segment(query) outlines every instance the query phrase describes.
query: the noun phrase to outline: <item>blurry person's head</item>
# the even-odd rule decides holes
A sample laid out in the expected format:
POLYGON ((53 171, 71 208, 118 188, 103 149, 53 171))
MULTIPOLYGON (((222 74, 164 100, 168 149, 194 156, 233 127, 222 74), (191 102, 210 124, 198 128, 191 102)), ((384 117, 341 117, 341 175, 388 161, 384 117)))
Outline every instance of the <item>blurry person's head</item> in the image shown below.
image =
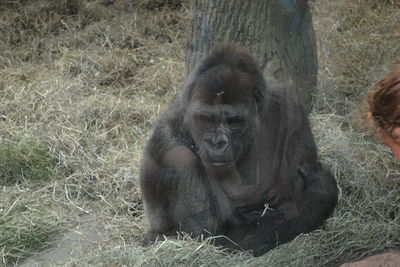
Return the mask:
POLYGON ((400 159, 400 67, 398 67, 378 81, 371 90, 368 101, 370 110, 369 117, 378 131, 384 143, 391 148, 397 159, 400 159))

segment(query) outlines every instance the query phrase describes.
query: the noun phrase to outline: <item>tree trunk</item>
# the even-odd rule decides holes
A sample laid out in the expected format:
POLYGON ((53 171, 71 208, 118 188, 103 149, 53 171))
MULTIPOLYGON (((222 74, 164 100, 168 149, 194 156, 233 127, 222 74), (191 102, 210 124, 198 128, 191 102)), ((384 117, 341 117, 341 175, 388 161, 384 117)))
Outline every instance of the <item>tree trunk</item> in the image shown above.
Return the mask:
POLYGON ((317 60, 315 36, 307 0, 191 0, 191 20, 187 45, 186 64, 188 72, 192 69, 202 56, 206 55, 215 45, 226 43, 237 43, 249 49, 259 65, 264 75, 267 80, 276 80, 290 83, 293 87, 294 92, 289 92, 303 104, 306 111, 310 113, 312 102, 312 97, 316 88, 317 76, 317 60))

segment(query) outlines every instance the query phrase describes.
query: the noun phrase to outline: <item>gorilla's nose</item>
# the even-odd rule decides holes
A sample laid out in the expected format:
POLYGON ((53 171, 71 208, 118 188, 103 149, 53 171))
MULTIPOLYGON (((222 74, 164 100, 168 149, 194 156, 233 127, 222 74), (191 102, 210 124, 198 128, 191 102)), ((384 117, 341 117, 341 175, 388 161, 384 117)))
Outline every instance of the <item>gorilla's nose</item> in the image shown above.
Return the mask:
POLYGON ((229 144, 228 139, 228 137, 224 134, 220 134, 216 135, 210 135, 205 137, 204 140, 206 147, 207 151, 211 154, 218 154, 222 153, 227 149, 229 144))

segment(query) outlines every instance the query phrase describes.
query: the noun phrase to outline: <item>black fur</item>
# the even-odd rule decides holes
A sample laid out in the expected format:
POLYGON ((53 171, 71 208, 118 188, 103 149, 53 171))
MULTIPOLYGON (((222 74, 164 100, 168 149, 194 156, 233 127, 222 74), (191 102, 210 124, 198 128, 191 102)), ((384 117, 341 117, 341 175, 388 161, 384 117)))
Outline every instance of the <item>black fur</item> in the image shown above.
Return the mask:
POLYGON ((164 235, 174 235, 182 231, 196 236, 225 235, 214 239, 216 244, 229 248, 251 251, 256 255, 260 255, 282 243, 288 242, 301 233, 309 232, 320 226, 333 210, 337 201, 337 184, 329 170, 318 162, 316 146, 306 117, 301 106, 288 96, 285 86, 265 82, 254 61, 245 50, 236 46, 229 45, 218 48, 203 60, 184 83, 181 97, 173 103, 159 120, 145 149, 140 172, 140 185, 149 226, 144 243, 152 242, 164 235))

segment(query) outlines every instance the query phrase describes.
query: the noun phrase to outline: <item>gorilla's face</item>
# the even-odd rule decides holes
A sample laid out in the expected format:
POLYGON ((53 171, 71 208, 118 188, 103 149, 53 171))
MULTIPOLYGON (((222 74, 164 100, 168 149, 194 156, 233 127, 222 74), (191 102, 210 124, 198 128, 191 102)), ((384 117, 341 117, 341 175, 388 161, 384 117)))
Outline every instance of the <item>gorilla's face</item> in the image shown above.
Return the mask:
POLYGON ((253 138, 255 117, 254 98, 252 94, 253 90, 252 85, 246 75, 240 72, 220 68, 211 70, 212 75, 208 75, 210 71, 201 75, 193 90, 192 100, 185 115, 186 122, 189 127, 190 133, 198 149, 200 158, 202 159, 203 164, 217 168, 222 168, 231 167, 240 160, 242 156, 252 144, 253 138), (233 90, 236 94, 230 94, 233 90))

